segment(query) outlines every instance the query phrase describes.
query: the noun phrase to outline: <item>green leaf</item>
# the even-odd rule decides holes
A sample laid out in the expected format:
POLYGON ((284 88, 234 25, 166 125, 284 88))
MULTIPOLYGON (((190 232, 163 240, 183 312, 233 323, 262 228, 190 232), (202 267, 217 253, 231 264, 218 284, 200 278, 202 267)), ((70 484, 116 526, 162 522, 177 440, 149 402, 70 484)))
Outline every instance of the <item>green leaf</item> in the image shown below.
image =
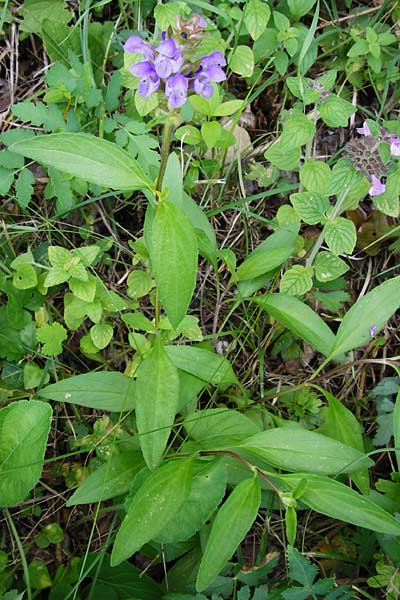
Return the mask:
POLYGON ((237 273, 239 280, 245 280, 253 278, 273 270, 284 263, 291 255, 294 252, 296 239, 298 234, 299 226, 298 222, 294 224, 282 227, 272 234, 253 251, 237 269, 237 273))
POLYGON ((119 529, 115 540, 111 558, 111 566, 117 565, 141 549, 144 544, 157 537, 168 523, 179 511, 190 494, 192 477, 192 458, 170 461, 150 474, 135 494, 119 529))
POLYGON ((354 249, 357 239, 357 235, 354 223, 348 219, 341 217, 337 217, 332 221, 327 222, 324 229, 325 235, 325 242, 333 253, 337 255, 341 253, 351 254, 354 249))
POLYGON ((397 218, 399 215, 399 206, 400 184, 400 171, 398 168, 396 171, 388 175, 386 182, 386 188, 384 193, 374 197, 373 201, 376 208, 386 215, 397 218))
POLYGON ((75 278, 70 278, 68 284, 70 289, 74 296, 83 301, 89 303, 93 302, 95 297, 96 291, 96 278, 90 275, 87 281, 83 281, 79 279, 75 278))
POLYGON ((231 385, 239 384, 237 378, 227 358, 205 349, 183 345, 175 346, 166 346, 165 350, 176 367, 191 374, 208 383, 219 386, 223 389, 231 385))
POLYGON ((280 287, 280 292, 293 296, 303 295, 313 287, 313 279, 314 269, 300 265, 295 265, 287 270, 281 278, 280 287))
POLYGON ((34 187, 35 179, 33 174, 28 168, 24 168, 20 173, 16 181, 15 187, 16 193, 16 199, 18 204, 20 208, 24 209, 28 206, 34 191, 34 187))
POLYGON ((331 176, 326 193, 329 195, 337 195, 341 200, 341 210, 347 210, 356 207, 359 200, 365 196, 368 192, 370 184, 366 177, 361 173, 356 171, 350 162, 348 158, 340 158, 333 167, 331 176))
POLYGON ((304 487, 299 500, 314 510, 329 517, 353 524, 360 527, 391 535, 400 536, 400 522, 389 513, 373 502, 368 497, 362 496, 354 490, 339 482, 324 476, 305 473, 284 475, 279 478, 290 490, 294 490, 301 482, 304 487))
MULTIPOLYGON (((88 577, 92 577, 93 581, 90 587, 90 593, 98 600, 124 600, 133 599, 158 600, 162 597, 163 593, 158 585, 140 569, 128 562, 124 562, 117 566, 110 567, 110 555, 106 553, 100 562, 97 552, 89 555, 86 565, 88 569, 88 577), (91 559, 96 563, 90 571, 91 559)), ((55 600, 64 596, 59 595, 50 600, 55 600)))
POLYGON ((365 467, 371 467, 375 463, 360 451, 324 435, 292 425, 267 430, 254 435, 239 444, 238 448, 248 450, 275 466, 290 471, 306 471, 323 474, 332 474, 355 471, 365 467))
POLYGON ((316 0, 288 0, 288 6, 291 13, 296 20, 298 20, 303 16, 307 14, 315 4, 316 0))
POLYGON ((246 535, 253 523, 257 515, 261 500, 261 491, 256 477, 243 480, 233 491, 218 512, 214 520, 205 551, 201 561, 197 577, 196 588, 198 592, 205 590, 219 574, 246 535))
POLYGON ((196 441, 208 440, 214 437, 223 436, 250 436, 260 431, 258 426, 250 419, 244 415, 234 410, 225 408, 215 408, 213 409, 205 409, 196 412, 187 417, 184 422, 184 427, 187 435, 196 441))
POLYGON ((308 158, 299 170, 300 181, 309 192, 316 192, 320 194, 324 194, 327 188, 331 176, 331 172, 329 166, 325 162, 311 158, 308 158))
POLYGON ((394 440, 396 459, 399 470, 400 468, 400 391, 399 391, 396 398, 396 401, 393 413, 393 428, 394 440))
POLYGON ((180 209, 168 201, 164 201, 157 207, 151 229, 151 247, 150 252, 151 262, 161 302, 173 327, 177 328, 186 313, 192 297, 196 281, 197 262, 198 254, 196 237, 191 223, 180 209))
POLYGON ((178 140, 182 141, 187 144, 193 145, 197 145, 201 143, 201 135, 198 129, 191 125, 185 125, 180 127, 176 130, 175 135, 178 140))
POLYGON ((265 29, 270 17, 270 9, 268 5, 261 0, 249 0, 246 5, 244 12, 244 22, 251 37, 255 41, 261 36, 265 29))
POLYGON ((93 342, 97 349, 102 350, 108 345, 112 338, 113 334, 113 328, 110 324, 104 323, 99 323, 92 326, 90 330, 90 336, 93 342))
POLYGON ((302 192, 298 193, 294 193, 290 195, 290 200, 300 218, 306 223, 312 225, 324 222, 325 220, 325 212, 329 209, 330 205, 328 197, 319 192, 302 192))
POLYGON ((312 140, 316 131, 316 127, 314 123, 303 114, 294 114, 288 118, 283 127, 283 131, 280 140, 282 147, 291 150, 294 148, 299 147, 306 144, 312 140))
POLYGON ((137 161, 127 152, 116 144, 89 134, 77 133, 55 133, 17 142, 11 145, 10 150, 16 153, 53 167, 59 170, 99 185, 119 190, 147 189, 151 187, 151 183, 146 177, 137 161))
POLYGON ((141 449, 148 468, 152 470, 158 466, 161 460, 168 441, 176 413, 179 396, 179 381, 178 372, 165 350, 160 338, 156 338, 153 348, 149 356, 140 363, 137 374, 136 393, 136 419, 141 449))
POLYGON ((145 271, 135 270, 130 273, 127 280, 127 284, 128 288, 127 292, 130 298, 137 299, 142 297, 149 293, 153 286, 152 280, 149 274, 145 271))
POLYGON ((118 372, 111 372, 102 371, 88 373, 67 378, 41 389, 38 393, 41 397, 60 402, 64 402, 101 410, 116 412, 128 411, 134 409, 135 405, 135 383, 130 377, 118 372))
POLYGON ((222 128, 219 122, 215 121, 204 121, 201 127, 201 133, 202 137, 208 148, 215 148, 218 144, 221 134, 222 128))
POLYGON ((280 140, 273 144, 270 148, 267 149, 264 155, 266 159, 272 163, 273 165, 282 170, 295 170, 298 166, 301 155, 300 147, 293 147, 289 148, 280 140))
POLYGON ((348 127, 348 118, 356 112, 356 107, 349 102, 332 94, 327 98, 323 103, 319 104, 320 115, 325 124, 331 127, 348 127))
POLYGON ((238 45, 232 52, 228 61, 229 66, 233 72, 244 77, 249 77, 253 74, 254 66, 254 55, 252 49, 248 46, 242 45, 238 45))
POLYGON ((14 271, 13 280, 13 284, 16 288, 21 290, 28 289, 36 287, 37 283, 37 276, 36 271, 32 265, 27 263, 22 263, 17 266, 15 273, 14 271))
POLYGON ((123 452, 120 454, 113 455, 106 463, 102 465, 89 475, 79 486, 67 501, 67 506, 74 506, 80 504, 85 504, 98 502, 107 500, 114 497, 119 496, 129 491, 135 476, 144 466, 144 462, 141 453, 137 452, 123 452))
POLYGON ((23 20, 20 26, 22 31, 30 33, 40 33, 42 24, 45 18, 60 23, 68 23, 72 17, 72 13, 67 10, 65 0, 25 0, 21 8, 21 15, 23 16, 23 20))
MULTIPOLYGON (((213 112, 213 116, 223 117, 224 116, 229 116, 239 110, 243 109, 244 104, 242 100, 231 100, 226 102, 219 104, 213 112)), ((257 0, 255 1, 261 1, 257 0)))
POLYGON ((348 271, 349 267, 344 261, 331 252, 320 251, 317 256, 314 264, 315 274, 318 281, 323 282, 333 281, 348 271))
POLYGON ((357 301, 344 316, 337 332, 335 342, 329 355, 329 359, 364 345, 371 339, 371 335, 379 332, 387 321, 395 312, 400 307, 400 275, 381 284, 357 301))
POLYGON ((42 353, 48 356, 56 356, 62 353, 63 349, 62 344, 67 338, 67 331, 60 323, 54 322, 55 323, 42 325, 37 331, 37 340, 43 344, 42 353))
POLYGON ((264 294, 251 300, 257 303, 273 317, 293 333, 298 336, 324 355, 328 357, 335 342, 335 337, 332 331, 326 323, 307 305, 296 298, 282 294, 264 294))
POLYGON ((0 505, 4 507, 14 505, 23 501, 40 478, 48 435, 50 428, 52 413, 51 407, 43 402, 32 400, 23 400, 11 403, 0 411, 0 505))
POLYGON ((176 516, 172 518, 157 538, 157 542, 164 543, 176 543, 190 539, 202 526, 210 517, 223 498, 225 491, 225 483, 226 479, 225 468, 223 462, 218 460, 214 460, 210 464, 206 464, 203 468, 193 479, 190 493, 186 501, 176 516))
POLYGON ((2 167, 0 167, 0 194, 5 195, 8 193, 14 181, 14 172, 9 170, 2 167))

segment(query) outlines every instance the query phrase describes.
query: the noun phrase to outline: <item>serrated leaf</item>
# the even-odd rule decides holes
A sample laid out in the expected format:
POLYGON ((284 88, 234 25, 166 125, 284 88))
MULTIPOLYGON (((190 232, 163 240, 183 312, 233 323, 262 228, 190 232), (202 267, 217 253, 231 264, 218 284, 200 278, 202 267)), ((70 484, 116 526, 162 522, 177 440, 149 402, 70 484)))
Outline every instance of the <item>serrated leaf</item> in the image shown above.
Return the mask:
POLYGON ((199 593, 207 588, 219 574, 249 530, 257 515, 261 500, 261 490, 256 477, 244 480, 233 490, 228 499, 219 510, 214 520, 205 551, 200 564, 196 582, 196 588, 199 593))
POLYGON ((150 474, 135 494, 119 529, 115 540, 111 558, 111 565, 116 566, 140 549, 145 544, 158 536, 164 527, 179 511, 190 494, 192 475, 192 458, 170 461, 150 474))
POLYGON ((23 400, 11 403, 0 411, 0 505, 4 507, 14 505, 23 501, 38 481, 41 474, 47 439, 50 428, 52 413, 51 406, 43 402, 32 400, 23 400))
POLYGON ((265 158, 278 168, 282 170, 293 170, 297 168, 300 160, 301 154, 300 147, 294 147, 288 148, 279 140, 272 145, 264 154, 265 158))
POLYGON ((325 251, 318 252, 314 265, 316 278, 321 282, 333 281, 349 270, 348 265, 341 259, 333 253, 325 251))
POLYGON ((166 200, 157 207, 151 229, 151 246, 150 251, 151 263, 161 302, 173 327, 177 328, 185 315, 191 300, 195 286, 198 253, 196 236, 191 223, 180 209, 166 200))
POLYGON ((294 114, 288 118, 283 127, 283 131, 280 140, 282 147, 291 150, 306 144, 312 140, 316 131, 316 127, 314 123, 303 114, 294 114))
POLYGON ((326 211, 330 208, 330 203, 328 197, 319 192, 302 192, 291 194, 290 200, 299 217, 306 223, 312 225, 324 222, 326 211))
POLYGON ((329 166, 325 162, 311 158, 308 158, 300 169, 299 174, 301 183, 302 183, 308 192, 316 192, 320 194, 324 194, 327 188, 331 176, 331 172, 329 166))
POLYGON ((233 72, 244 77, 249 77, 253 74, 254 66, 254 55, 252 49, 248 46, 242 45, 238 45, 232 52, 228 61, 229 66, 233 72))
POLYGON ((17 202, 20 208, 24 209, 28 206, 34 191, 34 187, 35 179, 33 174, 27 167, 20 172, 15 184, 16 196, 17 202))
POLYGON ((244 12, 244 22, 251 37, 255 41, 261 36, 265 29, 271 14, 269 6, 261 0, 249 0, 246 5, 244 12))
POLYGON ((0 168, 0 194, 2 195, 6 195, 9 191, 14 181, 14 172, 8 169, 1 167, 0 168))
POLYGON ((325 242, 333 253, 337 255, 341 253, 351 254, 354 249, 357 239, 357 235, 354 223, 351 221, 343 217, 337 217, 332 221, 327 222, 324 229, 325 235, 325 242))
POLYGON ((280 287, 280 292, 293 296, 303 295, 313 287, 313 278, 314 270, 309 267, 305 267, 301 265, 295 265, 287 270, 281 278, 280 287))
POLYGON ((64 0, 25 0, 21 9, 21 14, 23 18, 21 25, 21 30, 30 33, 40 33, 43 20, 45 19, 49 19, 55 22, 67 24, 72 18, 72 13, 68 11, 64 0))
POLYGON ((332 127, 348 127, 348 120, 356 111, 356 107, 349 102, 331 93, 328 98, 318 105, 321 117, 325 124, 332 127))
POLYGON ((113 329, 112 325, 105 323, 99 323, 92 326, 90 330, 90 335, 93 342, 96 347, 100 350, 104 349, 108 345, 112 338, 113 334, 113 329))
POLYGON ((51 324, 45 324, 37 330, 37 340, 43 344, 42 353, 48 356, 56 356, 62 353, 63 349, 62 344, 67 338, 67 333, 64 327, 59 323, 56 322, 51 324))
POLYGON ((160 463, 169 438, 177 409, 179 394, 179 381, 178 372, 165 350, 160 338, 156 338, 152 351, 149 356, 140 363, 137 374, 137 388, 136 419, 141 449, 148 468, 153 471, 160 463))

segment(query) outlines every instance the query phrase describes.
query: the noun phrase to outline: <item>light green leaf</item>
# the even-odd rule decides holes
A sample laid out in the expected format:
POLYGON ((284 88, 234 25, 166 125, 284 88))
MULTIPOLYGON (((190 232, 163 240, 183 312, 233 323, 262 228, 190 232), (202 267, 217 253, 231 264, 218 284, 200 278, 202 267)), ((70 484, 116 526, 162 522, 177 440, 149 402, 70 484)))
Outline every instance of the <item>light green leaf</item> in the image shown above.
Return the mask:
POLYGON ((13 278, 13 285, 18 289, 24 290, 36 287, 37 283, 37 276, 35 268, 31 264, 25 263, 20 263, 17 267, 14 273, 13 278))
POLYGON ((313 139, 316 131, 316 127, 314 123, 303 114, 294 114, 288 118, 283 127, 283 131, 280 140, 282 147, 288 150, 305 145, 313 139))
POLYGON ((96 278, 90 274, 87 281, 83 281, 79 279, 75 278, 71 278, 68 283, 70 289, 73 294, 79 299, 89 303, 93 302, 95 297, 96 291, 96 278))
POLYGON ((298 20, 303 16, 307 14, 315 4, 316 0, 288 0, 289 9, 294 18, 298 20))
POLYGON ((223 436, 250 436, 260 431, 258 426, 249 418, 235 410, 223 408, 216 408, 214 409, 205 409, 194 413, 187 417, 184 422, 184 427, 187 435, 196 441, 207 440, 214 437, 223 436))
POLYGON ((202 137, 208 148, 213 148, 217 146, 222 132, 222 128, 219 122, 215 121, 204 121, 201 127, 201 133, 202 137))
POLYGON ((213 116, 223 117, 224 116, 229 116, 239 110, 243 109, 244 105, 243 100, 231 100, 226 102, 219 104, 213 112, 213 116))
POLYGON ((253 278, 273 270, 283 264, 291 255, 294 252, 295 244, 299 229, 299 223, 294 224, 281 227, 272 234, 253 251, 237 269, 237 273, 239 280, 245 280, 253 278))
POLYGON ((318 254, 314 264, 315 274, 318 281, 323 282, 331 281, 336 279, 348 271, 349 267, 344 261, 331 252, 321 251, 318 254))
POLYGON ((350 220, 343 217, 337 217, 332 221, 327 222, 324 229, 325 233, 325 242, 333 253, 337 255, 341 253, 351 254, 354 249, 357 239, 357 235, 354 223, 350 220))
POLYGON ((335 342, 335 337, 332 331, 326 323, 307 305, 296 298, 282 294, 264 294, 251 300, 257 303, 273 317, 284 325, 293 333, 298 336, 324 355, 328 357, 335 342))
POLYGON ((312 225, 324 222, 325 220, 325 214, 330 206, 330 203, 327 196, 317 192, 302 192, 290 194, 290 200, 300 218, 306 223, 312 225))
POLYGON ((400 470, 400 389, 399 391, 396 400, 395 406, 393 412, 393 425, 394 443, 396 450, 395 450, 397 465, 400 470))
POLYGON ((196 237, 191 223, 180 209, 168 201, 164 201, 157 207, 152 225, 151 232, 152 239, 150 253, 152 266, 161 302, 173 327, 177 328, 185 315, 192 297, 196 281, 197 262, 198 254, 196 237))
POLYGON ((321 194, 325 193, 331 176, 331 172, 329 166, 325 162, 311 158, 308 158, 299 170, 300 181, 309 192, 317 192, 321 194))
POLYGON ((328 98, 322 102, 319 106, 320 115, 325 124, 331 127, 348 127, 348 118, 356 112, 356 106, 354 106, 349 102, 331 93, 328 98))
POLYGON ((295 426, 291 425, 268 430, 258 433, 238 444, 237 448, 247 450, 276 467, 290 471, 306 471, 323 474, 335 474, 345 472, 350 472, 373 466, 374 462, 358 450, 324 435, 295 426))
POLYGON ((68 23, 72 17, 72 13, 68 11, 64 0, 25 0, 21 8, 21 16, 23 16, 23 20, 21 24, 21 30, 30 33, 40 33, 44 19, 48 19, 63 24, 68 23))
POLYGON ((127 284, 128 288, 127 292, 129 296, 134 299, 137 299, 142 297, 149 293, 153 286, 153 282, 150 276, 146 271, 134 270, 129 275, 127 280, 127 284))
POLYGON ((38 392, 39 396, 45 398, 56 401, 69 403, 96 409, 114 412, 119 412, 131 410, 135 407, 135 382, 127 376, 118 372, 92 372, 67 378, 43 388, 38 392))
POLYGON ((110 324, 104 323, 99 323, 92 326, 90 330, 90 336, 93 342, 97 349, 102 350, 108 345, 112 338, 113 334, 113 328, 110 324))
POLYGON ((23 501, 38 481, 41 475, 47 439, 50 428, 52 413, 51 407, 43 402, 32 400, 23 400, 12 403, 0 410, 0 503, 2 507, 15 505, 23 501))
POLYGON ((267 149, 264 155, 266 159, 272 163, 273 165, 282 170, 293 170, 297 168, 300 160, 301 154, 300 147, 293 147, 289 148, 280 140, 273 144, 270 148, 267 149))
POLYGON ((201 143, 201 134, 199 130, 195 127, 191 125, 185 125, 178 128, 175 133, 176 138, 184 143, 192 145, 197 145, 201 143))
POLYGON ((205 551, 201 561, 197 577, 196 588, 198 592, 205 590, 219 574, 249 530, 257 515, 261 500, 261 490, 256 478, 250 478, 243 481, 233 490, 228 499, 219 510, 214 520, 205 551))
POLYGON ((232 52, 228 61, 229 66, 233 72, 244 77, 249 77, 253 74, 254 66, 254 55, 252 49, 248 46, 242 45, 238 45, 232 52))
POLYGON ((48 356, 58 355, 62 353, 63 349, 62 344, 67 338, 67 331, 60 323, 54 322, 55 323, 42 325, 37 331, 37 340, 43 344, 42 353, 48 356))
POLYGON ((124 494, 130 490, 135 476, 144 466, 144 462, 140 452, 124 452, 114 455, 106 462, 89 475, 79 486, 67 501, 67 506, 74 506, 80 504, 87 504, 106 500, 124 494))
POLYGON ((159 464, 168 441, 176 413, 179 396, 179 381, 178 372, 165 350, 160 338, 156 338, 151 354, 140 363, 137 374, 136 391, 136 419, 141 449, 148 468, 154 470, 159 464))
POLYGON ((150 474, 135 494, 119 529, 115 540, 111 558, 111 565, 116 566, 142 548, 144 544, 157 537, 168 523, 179 511, 190 494, 192 475, 192 458, 170 461, 150 474))
POLYGON ((313 279, 314 269, 300 265, 295 265, 287 270, 281 278, 280 287, 280 292, 293 296, 303 295, 313 287, 313 279))
POLYGON ((231 385, 239 384, 237 378, 227 358, 205 349, 183 345, 178 346, 166 346, 165 350, 176 367, 191 374, 208 383, 219 386, 223 389, 231 385))
POLYGON ((335 342, 328 357, 330 358, 364 345, 371 339, 371 335, 379 332, 387 321, 395 312, 400 307, 400 275, 379 285, 356 302, 344 316, 337 332, 335 342))
POLYGON ((15 188, 16 192, 16 196, 17 202, 20 208, 24 209, 28 206, 34 191, 35 178, 32 172, 28 168, 24 168, 20 173, 16 181, 15 188))
POLYGON ((360 527, 396 536, 400 536, 400 522, 387 512, 368 498, 359 494, 354 490, 339 482, 323 476, 306 474, 293 474, 280 476, 280 481, 284 482, 289 490, 294 490, 302 481, 303 489, 300 500, 315 511, 335 519, 350 523, 360 527))
POLYGON ((365 196, 368 192, 370 184, 366 177, 360 172, 356 171, 350 162, 348 158, 340 158, 333 167, 331 176, 326 193, 329 195, 337 195, 341 200, 341 209, 346 210, 351 209, 356 207, 359 200, 365 196))
POLYGON ((53 167, 61 171, 105 187, 121 190, 145 189, 151 187, 151 183, 146 177, 137 161, 127 152, 114 143, 88 134, 78 133, 59 133, 55 134, 44 135, 14 143, 9 149, 16 153, 53 167))
POLYGON ((244 22, 251 37, 255 41, 261 36, 265 29, 270 17, 270 8, 263 0, 249 0, 246 5, 244 12, 244 22))

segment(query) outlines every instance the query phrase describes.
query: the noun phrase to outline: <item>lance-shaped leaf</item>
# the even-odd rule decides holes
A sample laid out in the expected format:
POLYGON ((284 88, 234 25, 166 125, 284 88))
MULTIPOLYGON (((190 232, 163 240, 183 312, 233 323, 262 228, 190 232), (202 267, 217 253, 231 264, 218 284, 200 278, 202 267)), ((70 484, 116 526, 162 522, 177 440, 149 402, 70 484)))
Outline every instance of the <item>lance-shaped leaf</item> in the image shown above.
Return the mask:
POLYGON ((50 428, 52 413, 51 407, 43 402, 21 400, 10 404, 0 411, 0 506, 11 506, 23 501, 38 481, 42 471, 43 461, 48 435, 50 428))
POLYGON ((148 357, 139 365, 136 386, 136 420, 142 453, 149 469, 153 470, 159 465, 169 437, 177 409, 180 385, 178 371, 171 361, 162 344, 160 338, 156 338, 153 349, 148 357))
POLYGON ((166 346, 166 351, 174 364, 177 368, 190 374, 208 383, 219 386, 223 389, 231 385, 238 384, 237 378, 229 361, 225 357, 202 348, 183 345, 179 346, 166 346))
POLYGON ((161 303, 173 327, 177 328, 185 315, 192 297, 195 286, 198 254, 197 240, 193 227, 188 219, 180 209, 168 201, 164 201, 157 207, 151 227, 151 242, 150 253, 151 263, 158 290, 161 303))
POLYGON ((74 176, 99 185, 119 190, 149 189, 151 184, 137 161, 127 152, 114 143, 89 134, 79 133, 56 133, 32 138, 15 142, 10 148, 14 152, 74 176))
POLYGON ((171 461, 160 467, 149 475, 134 496, 117 534, 112 553, 111 566, 117 565, 139 550, 144 544, 157 537, 166 525, 179 511, 188 497, 191 489, 192 471, 192 458, 171 461))
POLYGON ((256 478, 250 478, 241 482, 232 492, 215 517, 207 544, 200 566, 197 578, 196 588, 199 593, 207 588, 218 575, 235 551, 251 527, 257 515, 261 500, 261 490, 256 478))

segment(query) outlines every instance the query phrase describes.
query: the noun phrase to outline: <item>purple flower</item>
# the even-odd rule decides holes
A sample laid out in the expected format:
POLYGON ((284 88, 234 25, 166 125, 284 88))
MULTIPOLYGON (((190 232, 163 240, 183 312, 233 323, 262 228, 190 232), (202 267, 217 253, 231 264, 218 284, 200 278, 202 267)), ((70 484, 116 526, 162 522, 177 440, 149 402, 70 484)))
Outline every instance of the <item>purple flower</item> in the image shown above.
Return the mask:
POLYGON ((390 138, 390 151, 392 156, 400 156, 400 139, 396 137, 392 137, 394 138, 390 138))
POLYGON ((212 96, 213 92, 212 82, 220 82, 226 79, 226 75, 221 66, 226 66, 226 60, 220 51, 215 51, 209 55, 202 57, 199 70, 195 74, 193 83, 194 91, 206 98, 210 98, 212 96))
POLYGON ((171 38, 160 42, 156 49, 158 54, 154 62, 154 66, 158 76, 164 78, 170 77, 170 75, 179 71, 183 63, 183 56, 181 50, 176 45, 173 39, 171 38))
POLYGON ((362 127, 358 128, 356 128, 356 131, 360 134, 366 136, 371 136, 372 134, 366 121, 365 121, 362 127))
POLYGON ((165 90, 165 94, 168 99, 168 105, 170 109, 178 108, 182 106, 185 102, 187 98, 188 82, 187 78, 179 73, 169 77, 166 82, 165 90))
POLYGON ((144 97, 148 97, 158 90, 160 86, 160 79, 155 69, 153 64, 149 61, 142 61, 130 66, 129 71, 135 76, 140 78, 138 88, 138 92, 140 96, 144 97))
POLYGON ((138 36, 133 35, 128 38, 123 47, 126 52, 135 53, 139 53, 143 55, 147 59, 153 60, 154 56, 154 51, 152 47, 149 43, 144 41, 138 36))
POLYGON ((381 194, 385 192, 385 184, 382 183, 379 178, 378 179, 375 175, 371 175, 371 182, 372 184, 369 190, 369 195, 372 196, 376 196, 381 194))
POLYGON ((376 334, 377 330, 377 328, 374 324, 374 326, 371 326, 369 330, 371 337, 372 337, 376 334))

